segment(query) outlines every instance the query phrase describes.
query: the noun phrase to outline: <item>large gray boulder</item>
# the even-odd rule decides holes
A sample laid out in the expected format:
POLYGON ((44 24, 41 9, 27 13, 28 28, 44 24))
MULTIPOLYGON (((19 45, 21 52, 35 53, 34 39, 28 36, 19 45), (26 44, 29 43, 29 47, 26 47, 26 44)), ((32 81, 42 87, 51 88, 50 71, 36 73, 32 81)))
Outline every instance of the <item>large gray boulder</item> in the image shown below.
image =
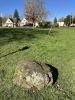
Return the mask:
POLYGON ((26 88, 30 88, 34 86, 38 89, 40 90, 42 88, 46 86, 48 86, 52 85, 53 81, 53 79, 50 67, 49 67, 46 65, 40 62, 25 60, 23 61, 21 61, 17 66, 15 70, 13 82, 18 85, 21 85, 25 87, 26 88))

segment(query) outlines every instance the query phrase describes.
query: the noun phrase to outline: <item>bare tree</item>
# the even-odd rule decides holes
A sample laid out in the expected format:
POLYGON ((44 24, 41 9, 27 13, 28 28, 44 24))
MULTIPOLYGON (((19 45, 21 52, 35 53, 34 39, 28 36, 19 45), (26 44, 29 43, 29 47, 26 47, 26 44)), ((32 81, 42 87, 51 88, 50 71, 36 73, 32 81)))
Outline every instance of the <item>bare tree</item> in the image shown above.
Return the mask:
POLYGON ((9 16, 10 15, 6 14, 5 13, 4 18, 9 18, 9 16))
POLYGON ((21 21, 23 19, 23 15, 21 15, 20 18, 21 21))
POLYGON ((13 15, 11 14, 6 14, 5 13, 4 18, 13 18, 13 15))
POLYGON ((47 14, 51 13, 50 12, 46 10, 45 6, 46 2, 45 4, 44 0, 26 0, 23 2, 24 8, 24 16, 28 19, 32 19, 33 21, 33 27, 34 29, 34 25, 37 20, 39 22, 47 17, 47 14))
POLYGON ((9 18, 13 18, 13 15, 9 14, 9 18))

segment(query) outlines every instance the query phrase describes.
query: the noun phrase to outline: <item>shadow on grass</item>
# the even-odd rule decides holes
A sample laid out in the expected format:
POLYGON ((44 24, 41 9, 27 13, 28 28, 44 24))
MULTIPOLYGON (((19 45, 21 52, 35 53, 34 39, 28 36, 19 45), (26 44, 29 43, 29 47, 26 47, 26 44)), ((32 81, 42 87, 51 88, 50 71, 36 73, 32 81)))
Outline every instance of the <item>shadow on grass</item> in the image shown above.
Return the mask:
POLYGON ((58 75, 58 71, 55 67, 51 66, 53 65, 45 64, 51 68, 53 79, 53 85, 56 81, 57 82, 58 77, 59 73, 58 75))
MULTIPOLYGON (((19 41, 24 38, 25 40, 29 41, 35 38, 38 38, 37 34, 48 34, 49 30, 44 30, 44 29, 37 29, 37 28, 36 29, 32 29, 32 28, 3 28, 3 29, 0 29, 0 45, 4 45, 10 42, 13 42, 13 41, 19 41)), ((58 32, 53 30, 51 31, 50 35, 52 35, 53 34, 54 37, 54 34, 58 33, 58 32), (53 34, 53 33, 55 33, 53 34)), ((41 38, 41 37, 40 37, 41 38)))
POLYGON ((10 42, 17 41, 19 41, 23 39, 24 37, 26 41, 27 39, 28 41, 34 38, 35 38, 37 37, 33 34, 33 30, 32 29, 18 28, 7 28, 9 29, 3 28, 5 29, 1 29, 0 32, 0 45, 4 45, 10 42))
POLYGON ((23 49, 18 49, 17 51, 4 55, 0 57, 0 58, 3 57, 8 56, 8 55, 16 53, 16 52, 26 50, 30 48, 31 47, 26 46, 26 47, 21 48, 23 49))

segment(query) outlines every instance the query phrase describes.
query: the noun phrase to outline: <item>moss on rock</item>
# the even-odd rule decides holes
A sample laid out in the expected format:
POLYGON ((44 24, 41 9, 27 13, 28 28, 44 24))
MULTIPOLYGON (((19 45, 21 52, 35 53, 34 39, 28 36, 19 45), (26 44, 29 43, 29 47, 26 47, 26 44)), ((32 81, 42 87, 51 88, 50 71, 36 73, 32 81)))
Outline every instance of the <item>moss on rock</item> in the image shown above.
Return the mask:
POLYGON ((37 63, 41 66, 45 74, 46 74, 50 71, 50 67, 49 67, 45 64, 38 61, 34 61, 37 63))

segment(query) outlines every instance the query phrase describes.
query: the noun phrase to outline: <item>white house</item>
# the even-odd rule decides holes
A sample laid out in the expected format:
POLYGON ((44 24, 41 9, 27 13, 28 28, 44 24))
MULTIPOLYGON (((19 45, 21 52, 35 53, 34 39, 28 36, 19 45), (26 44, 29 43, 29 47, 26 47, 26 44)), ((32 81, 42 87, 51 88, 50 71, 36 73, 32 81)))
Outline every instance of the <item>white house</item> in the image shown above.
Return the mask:
POLYGON ((27 19, 25 18, 21 19, 23 20, 18 21, 18 26, 22 26, 28 23, 27 19))
MULTIPOLYGON (((33 23, 33 20, 31 19, 23 18, 22 20, 18 21, 18 26, 22 26, 29 23, 33 23)), ((40 25, 38 23, 38 22, 35 22, 35 27, 40 25)))
POLYGON ((4 18, 3 21, 3 25, 2 26, 12 27, 16 27, 17 21, 17 19, 15 18, 7 18, 9 19, 4 18))
POLYGON ((59 19, 57 23, 58 23, 59 27, 66 26, 64 23, 64 18, 63 17, 59 19))

